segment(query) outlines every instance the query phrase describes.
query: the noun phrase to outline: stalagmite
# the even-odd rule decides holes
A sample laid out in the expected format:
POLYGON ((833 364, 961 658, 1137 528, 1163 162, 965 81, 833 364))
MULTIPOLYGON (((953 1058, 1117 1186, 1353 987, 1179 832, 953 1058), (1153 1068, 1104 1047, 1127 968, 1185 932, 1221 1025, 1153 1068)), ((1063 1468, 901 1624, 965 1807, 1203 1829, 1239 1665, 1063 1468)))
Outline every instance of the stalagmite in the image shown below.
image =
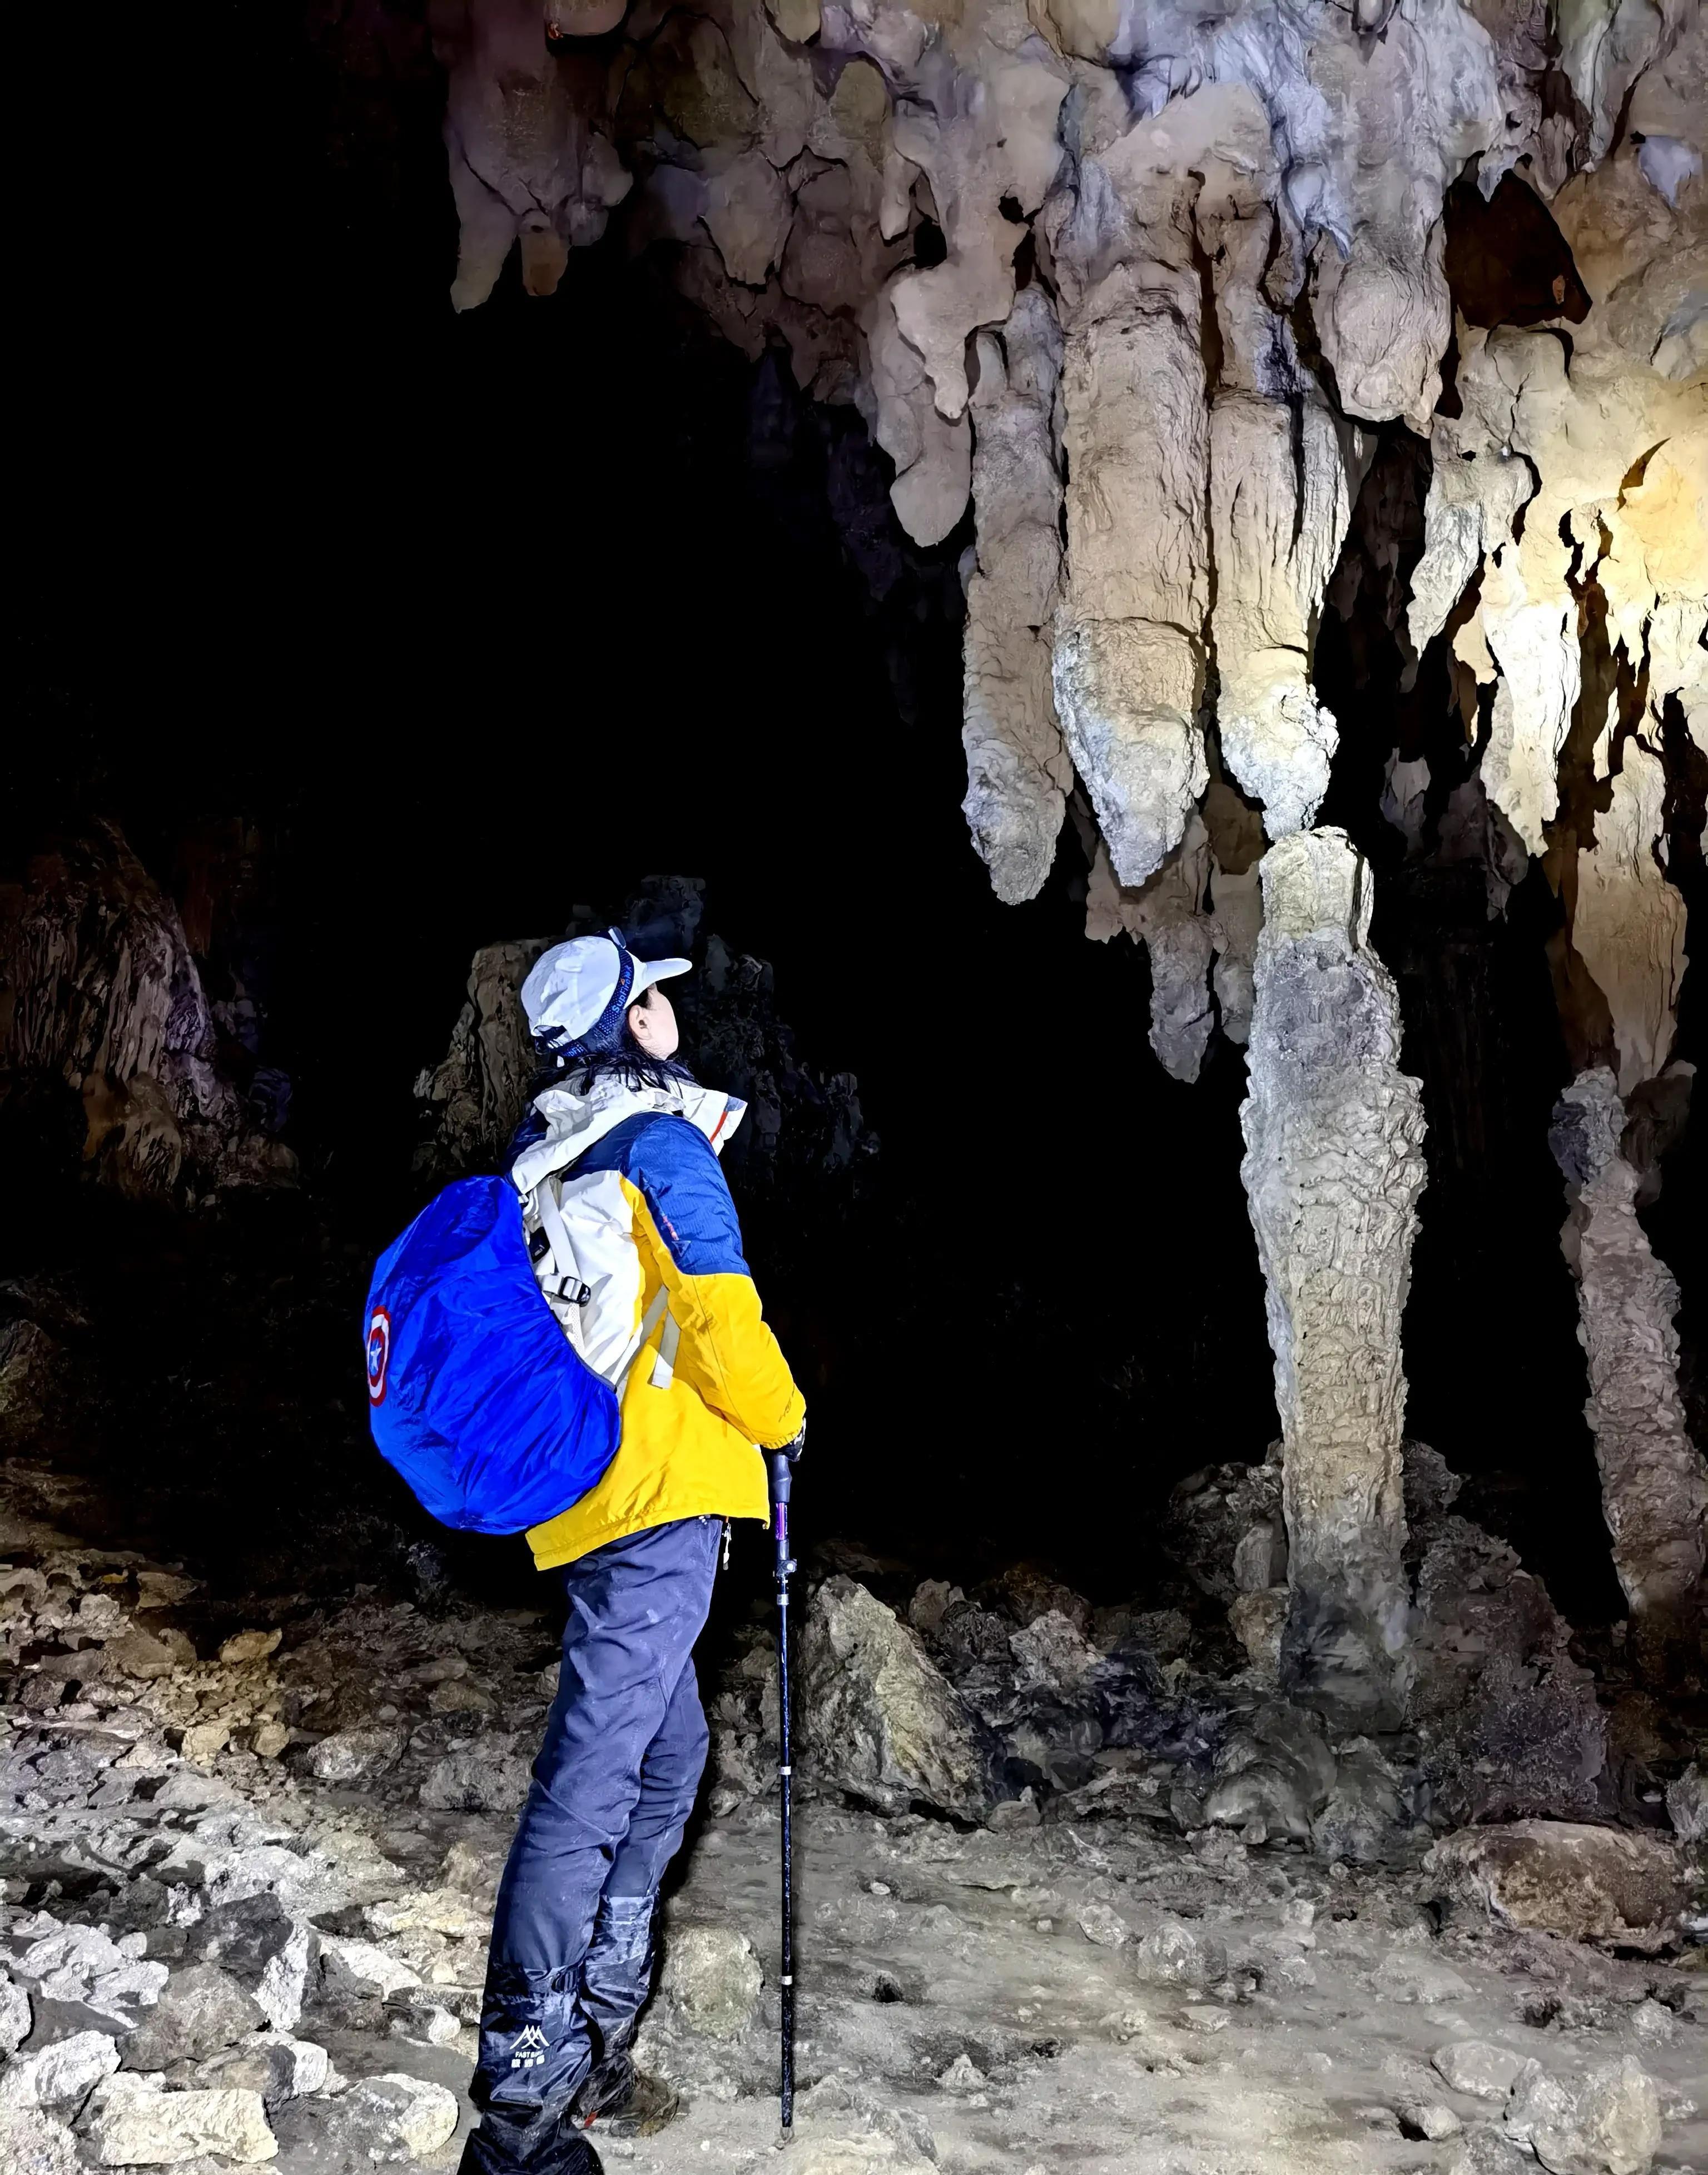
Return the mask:
POLYGON ((1627 1117, 1611 1071, 1596 1067, 1572 1083, 1556 1109, 1550 1138, 1572 1204, 1562 1240, 1581 1287, 1581 1340, 1587 1359, 1590 1394, 1586 1411, 1593 1434, 1616 1569, 1631 1608, 1640 1654, 1663 1644, 1700 1597, 1705 1557, 1704 1521, 1708 1513, 1708 1470, 1688 1436, 1677 1380, 1678 1288, 1671 1272, 1654 1256, 1635 1208, 1639 1175, 1620 1149, 1627 1117))
POLYGON ((1654 1256, 1636 1211, 1660 1181, 1640 1138, 1628 1149, 1626 1098, 1662 1077, 1672 1050, 1685 960, 1685 902, 1667 877, 1666 773, 1661 756, 1641 733, 1604 734, 1597 750, 1592 839, 1568 832, 1559 841, 1572 969, 1564 990, 1602 1004, 1618 1071, 1599 1065, 1583 1071, 1557 1107, 1549 1139, 1566 1181, 1570 1211, 1561 1243, 1579 1287, 1580 1337, 1588 1366, 1587 1418, 1594 1440, 1614 1562, 1635 1621, 1639 1663, 1651 1674, 1666 1670, 1669 1645, 1700 1597, 1708 1475, 1687 1434, 1677 1375, 1678 1288, 1667 1266, 1654 1256))
POLYGON ((1401 1559, 1405 1532, 1401 1453, 1406 1395, 1400 1336, 1423 1169, 1420 1085, 1398 1069, 1400 1028, 1396 986, 1367 941, 1373 903, 1371 871, 1341 831, 1298 833, 1272 847, 1263 861, 1264 929, 1258 946, 1242 1173, 1266 1280, 1267 1318, 1283 1437, 1291 1606, 1282 1649, 1283 1681, 1302 1695, 1367 1722, 1396 1718, 1404 1687, 1403 1646, 1408 1598, 1401 1559))
MULTIPOLYGON (((1704 1294, 1686 1192, 1708 1002, 1689 980, 1687 903, 1708 903, 1708 0, 400 0, 312 8, 312 61, 275 56, 332 172, 296 207, 291 256, 346 258, 386 207, 420 203, 420 98, 443 95, 446 323, 414 324, 432 220, 383 276, 402 339, 345 341, 332 421, 362 403, 429 466, 436 420, 468 492, 369 491, 377 573, 339 583, 339 540, 314 568, 377 632, 329 645, 311 626, 222 728, 207 688, 242 680, 230 611, 132 626, 137 581, 78 449, 27 531, 66 611, 32 629, 25 783, 69 827, 57 845, 8 809, 0 865, 0 2168, 446 2168, 502 2150, 503 2100, 539 2098, 560 2165, 759 2168, 801 1958, 798 2175, 1060 2168, 1708 2175, 1700 2134, 1708 1753, 1701 1738, 1708 1479, 1698 1418, 1704 1294), (512 1445, 573 1608, 561 1663, 557 1619, 519 1582, 524 1543, 448 1531, 404 1492, 413 1448, 472 1465, 452 1397, 515 1392, 546 1313, 512 1186, 552 1067, 599 1255, 637 1247, 670 1284, 600 1447, 539 1398, 512 1445), (528 1863, 502 1872, 541 1731, 561 1748, 582 1693, 619 1725, 560 1777, 581 1808, 707 1754, 684 1850, 612 1823, 610 1892, 547 1966, 603 2020, 522 1972, 528 1863), (536 1046, 519 995, 545 936, 473 926, 492 901, 706 851, 594 907, 564 892, 571 937, 621 925, 637 957, 693 969, 634 1010, 605 944, 536 1046), (800 1558, 781 1619, 760 1601, 779 1349, 813 1407, 800 1558), (420 1123, 412 1174, 395 1105, 451 945, 480 946, 420 1123), (849 1074, 810 1062, 778 1004, 891 1052, 881 1159, 849 1074), (297 1176, 263 1026, 275 989, 306 1090, 297 1200, 230 1199, 297 1176), (485 1270, 418 1217, 420 1277, 372 1249, 453 1180, 485 1270), (723 1534, 723 1599, 689 1665, 632 1619, 704 1598, 723 1534), (586 1634, 654 1712, 577 1675, 586 1634), (1243 1095, 1241 1179, 1264 1289, 1231 1186, 1230 1100, 1243 1095), (422 1323, 467 1304, 454 1369, 422 1323)), ((226 529, 269 629, 326 615, 226 529)), ((296 438, 326 488, 349 502, 348 431, 296 438)), ((586 1413, 609 1421, 607 1389, 559 1353, 586 1413)))

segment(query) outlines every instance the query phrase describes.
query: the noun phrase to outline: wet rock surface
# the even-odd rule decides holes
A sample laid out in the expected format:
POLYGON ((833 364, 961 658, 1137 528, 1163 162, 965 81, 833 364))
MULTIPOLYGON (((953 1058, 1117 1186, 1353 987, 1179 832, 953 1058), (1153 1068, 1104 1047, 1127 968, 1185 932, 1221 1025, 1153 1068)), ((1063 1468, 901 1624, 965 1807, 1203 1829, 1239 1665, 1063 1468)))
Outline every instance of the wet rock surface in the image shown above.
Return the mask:
POLYGON ((821 1585, 807 1610, 801 1644, 803 1737, 823 1777, 886 1811, 903 1812, 917 1801, 940 1811, 977 1817, 993 1800, 995 1746, 976 1717, 924 1654, 911 1630, 855 1581, 838 1576, 821 1585))
POLYGON ((1676 1936, 1678 1919, 1694 1884, 1692 1869, 1673 1843, 1660 1837, 1567 1823, 1534 1820, 1462 1832, 1445 1839, 1431 1851, 1429 1863, 1449 1892, 1489 1910, 1510 1924, 1580 1940, 1596 1940, 1651 1950, 1664 1949, 1676 1936))
POLYGON ((1565 2084, 1539 2069, 1527 2069, 1514 2093, 1505 2123, 1514 2142, 1528 2145, 1550 2175, 1642 2175, 1651 2166, 1662 2134, 1655 2081, 1629 2056, 1618 2064, 1597 2069, 1578 2085, 1565 2084))
MULTIPOLYGON (((1679 1836, 1531 1820, 1436 1836, 1416 1735, 1348 1738, 1266 1688, 1219 1620, 1278 1476, 1237 1467, 1187 1492, 1219 1535, 1192 1607, 1096 1608, 1043 1567, 1020 1565, 970 1592, 835 1547, 805 1574, 799 1856, 800 2161, 826 2169, 1129 2167, 1136 2149, 1190 2175, 1289 2175, 1315 2169, 1629 2171, 1708 2162, 1698 2075, 1706 2015, 1693 1948, 1688 1762, 1675 1773, 1679 1836)), ((0 1755, 0 2141, 19 2169, 276 2164, 296 2175, 451 2167, 472 2116, 465 2098, 496 1882, 554 1683, 555 1626, 540 1610, 478 1607, 447 1585, 434 1602, 220 1599, 179 1570, 39 1529, 0 1568, 5 1730, 0 1755)), ((702 1676, 714 1735, 702 1820, 666 1906, 659 1991, 643 2019, 637 2056, 683 2095, 684 2113, 652 2139, 605 2141, 606 2164, 659 2172, 762 2164, 775 2135, 777 1679, 761 1580, 716 1637, 702 1676)), ((1412 1454, 1418 1511, 1451 1494, 1440 1462, 1412 1454)))
POLYGON ((165 2090, 158 2077, 122 2075, 95 2088, 79 2128, 95 2164, 101 2167, 176 2166, 210 2156, 235 2166, 274 2160, 279 2151, 259 2093, 243 2090, 165 2090))

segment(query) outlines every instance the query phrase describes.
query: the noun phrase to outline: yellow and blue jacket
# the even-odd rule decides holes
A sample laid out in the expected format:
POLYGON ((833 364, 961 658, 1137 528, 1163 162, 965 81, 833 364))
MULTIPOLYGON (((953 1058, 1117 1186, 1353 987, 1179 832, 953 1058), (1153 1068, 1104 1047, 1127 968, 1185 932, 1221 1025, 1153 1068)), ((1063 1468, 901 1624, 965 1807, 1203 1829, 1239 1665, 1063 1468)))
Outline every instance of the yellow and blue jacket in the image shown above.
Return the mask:
POLYGON ((608 1173, 598 1192, 610 1223, 606 1243, 617 1258, 606 1286, 635 1335, 651 1326, 621 1389, 621 1442, 599 1483, 567 1509, 527 1533, 540 1568, 562 1565, 609 1542, 671 1521, 703 1515, 767 1519, 769 1507, 762 1450, 782 1446, 799 1432, 805 1403, 761 1308, 718 1153, 745 1112, 740 1102, 686 1082, 666 1090, 632 1089, 604 1080, 583 1097, 559 1088, 540 1095, 511 1176, 524 1195, 551 1173, 576 1180, 608 1173))

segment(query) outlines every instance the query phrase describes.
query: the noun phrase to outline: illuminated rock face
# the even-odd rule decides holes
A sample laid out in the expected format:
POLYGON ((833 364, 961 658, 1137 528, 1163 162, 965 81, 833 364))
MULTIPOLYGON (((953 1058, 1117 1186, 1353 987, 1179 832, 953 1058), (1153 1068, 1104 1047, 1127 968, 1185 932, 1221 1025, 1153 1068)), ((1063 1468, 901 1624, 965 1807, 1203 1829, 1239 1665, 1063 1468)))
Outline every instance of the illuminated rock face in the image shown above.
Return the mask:
POLYGON ((1420 1086, 1400 1070, 1398 1004, 1393 982, 1367 943, 1372 900, 1369 870, 1340 831, 1301 833, 1272 848, 1263 862, 1264 930, 1257 948, 1242 1172, 1262 1266, 1283 1442, 1291 1605, 1282 1649, 1282 1684, 1347 1717, 1392 1722, 1402 1706, 1408 1591, 1402 1565, 1405 1530, 1402 1451, 1406 1393, 1399 1337, 1423 1173, 1420 1086))
POLYGON ((1676 1028, 1676 1009, 1684 969, 1685 910, 1681 894, 1667 881, 1661 857, 1666 852, 1664 764, 1650 741, 1633 735, 1621 746, 1619 770, 1610 783, 1610 805, 1597 816, 1596 844, 1580 856, 1571 922, 1571 942, 1608 1001, 1618 1061, 1618 1083, 1623 1093, 1658 1074, 1667 1063, 1676 1028))
POLYGON ((1541 853, 1558 805, 1556 771, 1583 687, 1580 604, 1591 584, 1606 601, 1608 636, 1644 681, 1645 710, 1656 728, 1675 698, 1704 732, 1703 598, 1708 582, 1702 476, 1708 442, 1702 355, 1686 352, 1679 329, 1701 306, 1677 290, 1679 260, 1704 259, 1701 183, 1694 182, 1694 220, 1678 217, 1642 176, 1637 151, 1628 148, 1605 169, 1573 177, 1553 207, 1581 271, 1607 298, 1572 329, 1570 363, 1557 332, 1503 326, 1488 334, 1465 328, 1458 379, 1461 413, 1434 418, 1426 554, 1414 582, 1408 632, 1418 651, 1445 626, 1479 574, 1476 611, 1453 635, 1455 650, 1494 691, 1492 738, 1482 767, 1488 790, 1532 853, 1541 853))

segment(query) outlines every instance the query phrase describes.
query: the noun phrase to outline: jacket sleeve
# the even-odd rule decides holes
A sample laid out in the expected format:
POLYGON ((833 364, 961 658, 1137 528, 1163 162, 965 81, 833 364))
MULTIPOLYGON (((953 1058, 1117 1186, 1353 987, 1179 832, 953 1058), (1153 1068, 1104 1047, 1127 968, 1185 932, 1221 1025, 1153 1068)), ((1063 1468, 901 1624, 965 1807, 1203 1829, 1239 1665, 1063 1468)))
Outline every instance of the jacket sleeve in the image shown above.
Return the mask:
POLYGON ((637 1144, 629 1173, 653 1227, 661 1271, 681 1337, 675 1365, 709 1405, 761 1448, 776 1448, 791 1440, 802 1425, 805 1406, 772 1330, 764 1321, 756 1290, 742 1252, 741 1234, 733 1200, 714 1151, 694 1125, 674 1116, 648 1127, 637 1144))

